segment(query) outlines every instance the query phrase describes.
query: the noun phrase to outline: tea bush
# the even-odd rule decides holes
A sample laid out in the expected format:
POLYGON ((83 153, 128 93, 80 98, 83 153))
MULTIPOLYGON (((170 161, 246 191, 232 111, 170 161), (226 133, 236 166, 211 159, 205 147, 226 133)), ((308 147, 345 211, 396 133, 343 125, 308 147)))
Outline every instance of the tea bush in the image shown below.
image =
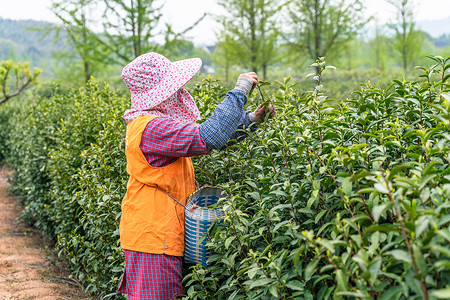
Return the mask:
MULTIPOLYGON (((214 252, 208 267, 184 265, 186 299, 325 299, 329 298, 396 299, 448 298, 450 286, 450 213, 450 169, 449 165, 450 127, 449 60, 432 56, 435 66, 421 69, 423 73, 417 81, 395 80, 385 89, 366 84, 349 99, 330 102, 322 92, 320 83, 312 93, 299 93, 297 86, 288 79, 278 83, 261 83, 261 92, 254 90, 248 106, 253 109, 259 103, 273 102, 277 107, 277 118, 262 124, 257 132, 249 132, 246 140, 223 151, 193 159, 199 184, 222 185, 231 196, 221 203, 227 211, 224 222, 210 229, 208 245, 214 252)), ((14 188, 25 205, 24 218, 54 238, 60 255, 68 261, 75 278, 83 283, 88 291, 103 298, 123 298, 115 294, 123 269, 123 256, 119 243, 118 229, 121 201, 126 189, 124 146, 125 122, 121 116, 129 104, 129 98, 92 79, 82 88, 68 92, 39 92, 9 118, 7 141, 7 161, 15 171, 14 188)), ((225 95, 226 89, 209 77, 190 89, 205 120, 225 95)), ((326 70, 325 62, 318 61, 321 71, 326 70)))
POLYGON ((126 188, 124 148, 121 136, 125 135, 125 121, 120 116, 128 105, 129 100, 110 90, 109 85, 101 85, 92 80, 82 88, 68 92, 56 93, 46 90, 39 94, 52 96, 31 99, 11 117, 12 123, 9 136, 9 156, 7 162, 15 170, 13 190, 19 194, 24 207, 23 218, 44 232, 56 241, 59 254, 68 261, 74 272, 74 276, 84 284, 90 293, 102 295, 109 293, 115 289, 123 267, 122 252, 119 247, 118 230, 118 220, 120 216, 120 203, 126 188))
POLYGON ((67 114, 70 107, 70 98, 57 97, 53 98, 37 97, 28 97, 21 102, 21 109, 16 111, 10 118, 9 137, 7 141, 10 156, 5 161, 15 170, 13 191, 19 194, 21 202, 25 207, 23 217, 31 224, 42 230, 51 237, 54 233, 54 228, 55 224, 51 221, 51 214, 47 207, 52 203, 48 193, 51 187, 51 180, 48 176, 49 160, 49 150, 56 145, 54 135, 58 127, 57 123, 67 114))
POLYGON ((12 113, 14 109, 9 103, 5 103, 7 104, 3 104, 3 106, 1 110, 0 111, 0 164, 4 163, 5 159, 10 155, 8 155, 9 149, 7 145, 8 138, 10 125, 9 124, 9 120, 12 113))
POLYGON ((198 178, 205 183, 225 186, 231 197, 222 203, 227 211, 223 224, 210 230, 209 246, 214 252, 208 268, 197 266, 184 279, 188 299, 326 299, 330 298, 393 299, 430 299, 450 297, 450 230, 450 169, 449 165, 450 143, 450 101, 448 78, 449 60, 434 56, 435 65, 428 69, 422 68, 424 81, 396 80, 384 90, 366 84, 352 98, 329 106, 319 87, 305 98, 297 94, 288 80, 278 84, 278 93, 271 99, 279 107, 277 120, 262 125, 262 131, 250 135, 245 142, 196 160, 198 178))

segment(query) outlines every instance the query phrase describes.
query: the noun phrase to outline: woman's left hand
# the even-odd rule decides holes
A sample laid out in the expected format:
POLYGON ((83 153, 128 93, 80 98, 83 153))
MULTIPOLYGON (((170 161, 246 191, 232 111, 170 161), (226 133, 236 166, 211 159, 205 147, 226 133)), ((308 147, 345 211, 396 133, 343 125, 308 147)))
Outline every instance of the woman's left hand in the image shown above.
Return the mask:
POLYGON ((265 104, 261 104, 254 112, 255 119, 255 122, 261 123, 265 121, 264 120, 266 113, 269 113, 269 115, 268 119, 273 119, 276 115, 275 108, 273 105, 269 105, 268 108, 268 112, 266 112, 266 109, 265 104))

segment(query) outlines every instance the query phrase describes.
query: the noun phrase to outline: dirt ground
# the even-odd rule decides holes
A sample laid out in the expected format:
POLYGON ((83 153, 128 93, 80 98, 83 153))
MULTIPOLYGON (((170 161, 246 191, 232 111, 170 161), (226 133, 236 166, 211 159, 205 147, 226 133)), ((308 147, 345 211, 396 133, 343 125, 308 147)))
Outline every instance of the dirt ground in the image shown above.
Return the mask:
POLYGON ((83 290, 78 283, 72 279, 68 278, 68 274, 64 270, 64 266, 57 262, 53 253, 49 250, 49 246, 40 233, 26 226, 17 219, 21 212, 21 207, 16 203, 16 199, 7 193, 9 185, 7 178, 11 173, 8 169, 0 166, 0 299, 5 300, 13 299, 26 300, 30 299, 49 300, 66 299, 70 300, 81 299, 91 299, 81 291, 83 290))

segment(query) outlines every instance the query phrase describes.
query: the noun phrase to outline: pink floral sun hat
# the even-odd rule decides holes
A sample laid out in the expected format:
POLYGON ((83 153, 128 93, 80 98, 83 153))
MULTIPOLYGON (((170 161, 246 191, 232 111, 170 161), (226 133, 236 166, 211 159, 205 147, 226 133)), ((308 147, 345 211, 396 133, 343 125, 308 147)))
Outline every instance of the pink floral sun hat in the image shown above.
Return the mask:
POLYGON ((201 59, 195 58, 172 62, 165 57, 155 52, 151 52, 140 56, 135 59, 124 68, 122 72, 122 78, 131 93, 131 100, 132 108, 126 111, 124 117, 127 122, 134 120, 137 116, 153 114, 163 116, 167 116, 182 122, 190 123, 194 122, 200 118, 200 114, 192 96, 182 87, 197 74, 201 67, 202 63, 201 59))

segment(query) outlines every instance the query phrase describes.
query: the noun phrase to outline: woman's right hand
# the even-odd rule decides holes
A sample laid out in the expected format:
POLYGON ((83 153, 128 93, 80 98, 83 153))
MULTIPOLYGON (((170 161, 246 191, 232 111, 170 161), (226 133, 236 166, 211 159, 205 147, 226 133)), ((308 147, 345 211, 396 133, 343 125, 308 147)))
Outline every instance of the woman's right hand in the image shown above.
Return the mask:
POLYGON ((246 95, 250 93, 251 89, 255 88, 258 82, 258 77, 256 73, 254 72, 250 72, 248 73, 244 73, 239 76, 236 84, 235 89, 238 89, 244 92, 246 95))
POLYGON ((253 85, 252 88, 255 88, 258 82, 258 77, 256 73, 254 72, 250 72, 248 73, 244 73, 239 76, 240 77, 248 78, 253 81, 253 85))

